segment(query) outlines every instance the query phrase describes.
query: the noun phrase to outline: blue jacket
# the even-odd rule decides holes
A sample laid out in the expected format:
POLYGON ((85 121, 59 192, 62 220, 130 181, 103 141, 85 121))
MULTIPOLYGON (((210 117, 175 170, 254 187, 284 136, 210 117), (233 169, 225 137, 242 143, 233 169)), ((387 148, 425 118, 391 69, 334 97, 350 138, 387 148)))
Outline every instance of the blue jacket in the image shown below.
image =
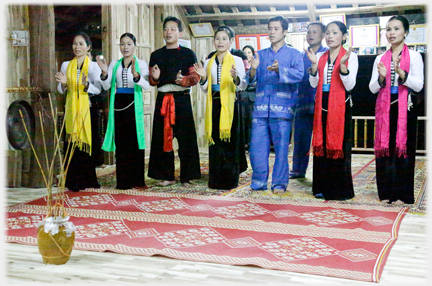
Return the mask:
POLYGON ((297 101, 298 89, 298 83, 302 80, 304 72, 303 60, 300 52, 294 48, 284 45, 276 52, 272 51, 272 47, 258 51, 259 59, 260 62, 253 79, 247 76, 251 83, 256 82, 256 96, 253 114, 253 118, 283 118, 292 119, 295 113, 295 109, 297 101), (268 71, 267 67, 272 65, 276 58, 279 64, 279 73, 272 71, 268 71))

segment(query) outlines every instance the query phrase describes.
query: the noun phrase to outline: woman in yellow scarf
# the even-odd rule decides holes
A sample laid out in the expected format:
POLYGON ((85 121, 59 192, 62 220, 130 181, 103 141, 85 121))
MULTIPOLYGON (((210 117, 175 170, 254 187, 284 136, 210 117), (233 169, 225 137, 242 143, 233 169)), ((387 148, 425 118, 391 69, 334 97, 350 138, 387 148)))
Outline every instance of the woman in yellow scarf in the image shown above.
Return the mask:
POLYGON ((96 130, 92 130, 92 122, 97 121, 97 110, 92 110, 91 106, 90 97, 101 93, 101 85, 100 78, 101 70, 95 62, 92 62, 88 56, 91 50, 92 44, 90 38, 84 33, 79 33, 75 35, 72 46, 75 57, 70 61, 63 61, 60 72, 56 73, 55 77, 58 84, 58 91, 62 94, 66 94, 65 115, 64 119, 65 121, 66 140, 64 146, 65 154, 69 154, 70 150, 66 153, 70 144, 74 143, 75 149, 67 172, 66 183, 66 187, 72 191, 77 191, 89 188, 99 188, 95 170, 96 164, 94 156, 96 149, 100 149, 100 143, 92 142, 92 131, 96 133, 96 130))
POLYGON ((205 137, 209 144, 209 180, 208 187, 214 189, 231 189, 238 186, 239 174, 246 170, 247 166, 245 156, 244 143, 240 131, 239 111, 236 92, 246 88, 247 87, 245 69, 243 61, 240 57, 230 54, 230 48, 235 36, 233 29, 226 26, 220 26, 216 32, 214 38, 214 44, 217 51, 213 56, 205 61, 204 68, 199 64, 195 64, 195 70, 200 77, 200 85, 203 91, 207 92, 205 123, 205 137))

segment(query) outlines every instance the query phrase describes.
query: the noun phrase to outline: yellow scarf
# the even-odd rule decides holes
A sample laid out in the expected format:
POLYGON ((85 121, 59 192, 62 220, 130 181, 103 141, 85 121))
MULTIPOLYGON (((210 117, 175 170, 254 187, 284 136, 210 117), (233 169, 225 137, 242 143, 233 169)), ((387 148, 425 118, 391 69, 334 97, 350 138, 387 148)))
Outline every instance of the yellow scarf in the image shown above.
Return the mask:
MULTIPOLYGON (((221 102, 220 123, 219 127, 221 141, 230 141, 231 133, 231 129, 234 113, 234 107, 236 86, 233 81, 230 71, 233 65, 235 66, 235 61, 233 56, 228 50, 222 63, 222 67, 220 83, 220 96, 221 102)), ((208 84, 208 89, 206 105, 205 127, 206 137, 210 145, 215 144, 212 138, 212 85, 211 68, 218 53, 215 53, 209 61, 207 66, 208 84)))
POLYGON ((82 85, 82 75, 84 74, 88 77, 88 73, 90 62, 89 58, 86 57, 83 64, 77 85, 77 59, 75 58, 69 63, 66 71, 67 81, 67 93, 65 110, 66 130, 67 141, 76 142, 80 150, 83 151, 83 150, 91 155, 91 141, 92 137, 91 130, 91 123, 89 97, 87 92, 84 92, 84 85, 82 85))

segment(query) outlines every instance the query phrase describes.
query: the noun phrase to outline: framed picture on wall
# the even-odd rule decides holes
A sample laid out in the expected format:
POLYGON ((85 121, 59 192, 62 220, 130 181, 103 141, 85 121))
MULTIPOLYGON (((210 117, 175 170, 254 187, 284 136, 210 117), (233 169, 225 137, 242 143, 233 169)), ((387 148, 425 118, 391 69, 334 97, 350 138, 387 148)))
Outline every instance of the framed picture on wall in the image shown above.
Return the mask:
POLYGON ((320 15, 320 22, 326 25, 331 22, 334 21, 339 21, 345 24, 346 24, 346 19, 345 14, 334 14, 332 15, 320 15))
POLYGON ((264 49, 270 47, 271 45, 271 41, 270 43, 269 36, 267 35, 261 35, 260 38, 260 49, 264 49))
POLYGON ((210 37, 214 36, 214 31, 212 27, 211 23, 197 23, 193 24, 189 24, 189 26, 191 30, 194 37, 210 37))
POLYGON ((258 40, 255 34, 250 36, 238 36, 238 40, 239 44, 238 49, 243 49, 244 46, 249 45, 253 47, 255 49, 253 50, 258 50, 258 40))
POLYGON ((377 54, 381 54, 385 53, 387 49, 386 46, 379 46, 381 47, 377 47, 376 52, 377 54))
POLYGON ((368 47, 379 46, 379 26, 380 25, 376 24, 375 25, 371 25, 351 26, 350 29, 350 33, 351 45, 354 47, 368 47))
POLYGON ((417 51, 425 53, 426 51, 427 53, 426 45, 417 45, 416 48, 417 51))
POLYGON ((375 54, 375 47, 361 47, 360 50, 360 54, 365 55, 371 55, 375 54))
POLYGON ((237 49, 241 49, 245 46, 248 45, 252 46, 255 50, 256 51, 266 48, 271 45, 267 45, 266 38, 268 41, 268 34, 244 34, 242 35, 236 35, 235 38, 235 42, 237 49))
POLYGON ((405 40, 406 45, 426 45, 427 43, 427 29, 426 25, 414 25, 410 26, 408 35, 405 40))
POLYGON ((359 54, 360 54, 360 48, 358 47, 354 47, 352 50, 354 53, 359 54))

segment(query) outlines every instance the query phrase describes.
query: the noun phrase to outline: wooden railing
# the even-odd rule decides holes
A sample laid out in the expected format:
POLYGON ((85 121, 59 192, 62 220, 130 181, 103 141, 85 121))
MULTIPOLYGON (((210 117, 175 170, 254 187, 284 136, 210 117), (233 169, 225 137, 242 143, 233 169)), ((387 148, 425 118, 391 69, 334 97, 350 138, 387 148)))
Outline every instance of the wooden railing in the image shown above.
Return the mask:
MULTIPOLYGON (((374 151, 373 147, 375 136, 375 116, 353 116, 354 126, 354 142, 353 151, 361 151, 372 152, 374 151), (363 135, 360 141, 359 137, 360 139, 360 129, 363 135), (361 123, 363 120, 363 126, 361 123), (371 123, 369 122, 373 122, 373 126, 371 123)), ((424 121, 424 130, 427 130, 426 125, 427 121, 425 116, 419 116, 417 122, 424 121)), ((422 154, 426 154, 426 149, 417 149, 416 153, 422 154)), ((418 128, 421 126, 418 124, 418 128)))

